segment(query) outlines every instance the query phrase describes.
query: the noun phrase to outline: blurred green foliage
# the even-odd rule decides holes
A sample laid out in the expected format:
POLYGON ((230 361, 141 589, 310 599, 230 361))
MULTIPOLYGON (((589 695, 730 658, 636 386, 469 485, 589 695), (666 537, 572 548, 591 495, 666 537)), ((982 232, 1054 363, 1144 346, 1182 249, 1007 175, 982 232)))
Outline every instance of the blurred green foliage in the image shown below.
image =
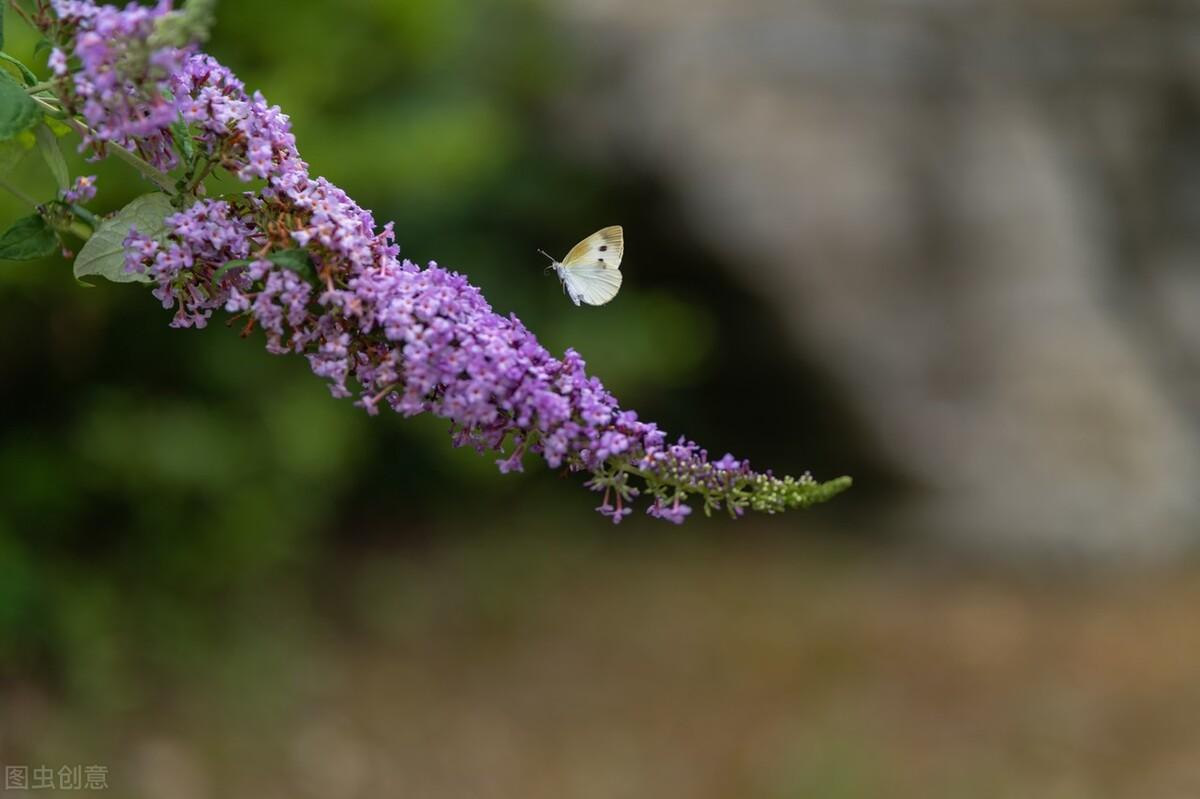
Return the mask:
MULTIPOLYGON (((329 550, 375 536, 392 540, 419 534, 422 519, 461 516, 461 526, 478 526, 488 513, 519 506, 544 525, 558 504, 570 503, 573 526, 602 527, 577 480, 534 485, 526 476, 500 477, 489 459, 449 447, 444 426, 423 419, 369 418, 346 401, 335 402, 301 359, 269 357, 256 338, 246 341, 217 321, 206 331, 171 331, 168 316, 142 288, 106 284, 89 291, 75 284, 66 261, 56 258, 0 266, 0 368, 7 406, 0 430, 0 676, 37 675, 79 697, 116 708, 137 700, 146 673, 185 667, 256 601, 275 602, 286 587, 319 584, 329 550)), ((554 350, 575 346, 614 391, 632 401, 694 378, 712 347, 711 318, 684 297, 631 285, 604 314, 576 311, 533 249, 565 250, 602 223, 627 222, 610 184, 558 146, 546 112, 549 98, 570 84, 569 64, 547 17, 532 0, 360 0, 352 4, 246 2, 221 4, 208 50, 289 114, 311 169, 343 187, 382 222, 394 219, 405 256, 466 271, 501 312, 515 311, 554 350)), ((85 164, 66 139, 71 174, 99 174, 98 212, 112 211, 146 188, 120 163, 85 164)), ((53 197, 54 180, 33 149, 9 178, 37 199, 53 197)), ((7 50, 43 70, 31 31, 9 18, 7 50)), ((0 195, 0 222, 5 226, 30 210, 9 194, 0 195)))

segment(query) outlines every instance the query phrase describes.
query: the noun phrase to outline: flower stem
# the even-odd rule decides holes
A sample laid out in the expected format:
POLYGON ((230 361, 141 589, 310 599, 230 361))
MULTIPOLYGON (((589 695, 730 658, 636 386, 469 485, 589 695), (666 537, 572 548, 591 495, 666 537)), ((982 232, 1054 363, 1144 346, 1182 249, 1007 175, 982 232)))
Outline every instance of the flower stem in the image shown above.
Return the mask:
MULTIPOLYGON (((106 142, 106 146, 120 159, 131 165, 166 194, 174 196, 174 184, 169 175, 158 169, 127 148, 113 142, 106 142)), ((68 115, 62 120, 82 138, 87 138, 91 133, 87 128, 72 116, 68 115)), ((33 100, 47 110, 58 111, 42 99, 35 96, 33 100)))
POLYGON ((77 220, 72 222, 67 229, 68 232, 84 241, 89 240, 94 231, 91 226, 77 220))
POLYGON ((205 159, 205 163, 203 167, 197 170, 196 175, 187 185, 186 190, 187 194, 193 194, 199 186, 217 164, 216 160, 205 159))

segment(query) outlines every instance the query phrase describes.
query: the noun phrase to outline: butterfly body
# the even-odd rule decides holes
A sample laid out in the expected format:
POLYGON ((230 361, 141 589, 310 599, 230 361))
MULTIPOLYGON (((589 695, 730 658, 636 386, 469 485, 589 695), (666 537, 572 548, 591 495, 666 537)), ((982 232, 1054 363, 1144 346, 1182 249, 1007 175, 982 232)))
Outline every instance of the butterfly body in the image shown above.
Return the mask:
POLYGON ((601 229, 574 246, 561 263, 551 257, 552 267, 563 284, 564 290, 576 306, 585 303, 591 305, 603 305, 615 297, 622 283, 622 275, 619 269, 623 254, 623 229, 619 226, 612 226, 601 229))

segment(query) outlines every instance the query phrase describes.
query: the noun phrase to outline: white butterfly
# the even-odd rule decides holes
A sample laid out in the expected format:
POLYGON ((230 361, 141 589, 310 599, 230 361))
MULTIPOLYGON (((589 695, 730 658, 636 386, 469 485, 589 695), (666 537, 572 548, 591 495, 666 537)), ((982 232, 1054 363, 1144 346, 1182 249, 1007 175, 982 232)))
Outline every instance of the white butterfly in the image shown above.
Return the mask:
POLYGON ((554 269, 561 281, 565 291, 577 307, 582 301, 590 305, 602 305, 612 300, 618 292, 622 283, 622 274, 619 269, 623 254, 623 229, 619 226, 609 226, 600 230, 581 241, 571 249, 561 263, 557 261, 543 251, 538 250, 552 261, 550 268, 554 269))

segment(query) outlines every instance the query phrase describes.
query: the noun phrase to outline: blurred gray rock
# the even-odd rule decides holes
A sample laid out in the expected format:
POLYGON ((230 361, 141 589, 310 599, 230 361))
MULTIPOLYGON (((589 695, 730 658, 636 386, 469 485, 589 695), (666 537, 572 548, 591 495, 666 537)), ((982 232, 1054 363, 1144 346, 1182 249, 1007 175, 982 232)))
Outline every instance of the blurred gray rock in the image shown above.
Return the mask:
POLYGON ((887 513, 953 542, 1002 554, 1080 554, 1144 560, 1167 557, 1200 541, 1200 462, 1195 429, 1200 341, 1200 13, 1187 4, 1143 1, 1003 3, 964 0, 562 0, 556 8, 592 68, 586 86, 563 111, 577 136, 604 157, 654 174, 675 190, 698 238, 788 323, 793 348, 825 366, 888 463, 923 489, 915 502, 887 513))

